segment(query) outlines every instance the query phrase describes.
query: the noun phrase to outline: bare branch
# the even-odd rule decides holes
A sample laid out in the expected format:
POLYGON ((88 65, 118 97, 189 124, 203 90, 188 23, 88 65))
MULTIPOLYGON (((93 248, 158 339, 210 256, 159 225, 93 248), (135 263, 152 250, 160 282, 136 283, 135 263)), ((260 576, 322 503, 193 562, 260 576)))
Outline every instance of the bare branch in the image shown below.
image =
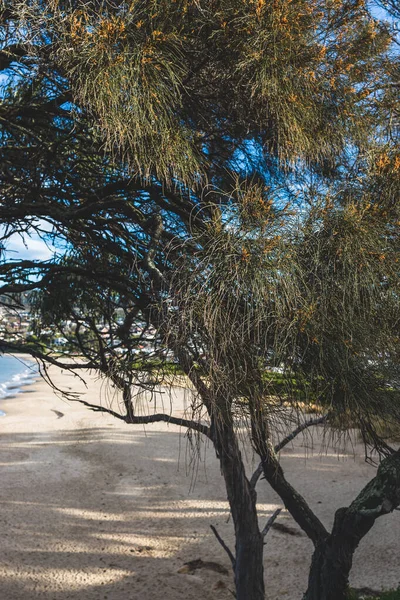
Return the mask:
POLYGON ((261 533, 263 537, 265 537, 271 528, 274 522, 277 518, 282 510, 282 508, 280 508, 276 510, 275 511, 268 520, 266 524, 261 533))
POLYGON ((265 478, 274 490, 281 498, 286 508, 301 528, 316 546, 328 536, 328 532, 323 524, 317 516, 312 510, 305 499, 286 479, 281 465, 273 448, 271 446, 262 457, 263 471, 265 478))
POLYGON ((159 422, 165 422, 169 424, 172 424, 194 430, 210 438, 211 440, 211 435, 209 427, 198 422, 191 420, 182 418, 174 417, 167 414, 160 413, 151 415, 143 416, 136 416, 126 419, 126 422, 130 424, 149 424, 159 422))
MULTIPOLYGON (((327 419, 327 415, 313 419, 311 419, 305 422, 300 425, 292 432, 277 444, 275 445, 274 450, 277 454, 279 452, 298 435, 303 431, 308 428, 312 426, 324 423, 327 419)), ((254 472, 250 480, 250 486, 254 489, 263 471, 263 467, 261 461, 257 468, 254 472)))
POLYGON ((126 422, 127 420, 126 416, 116 412, 111 409, 108 408, 100 405, 96 405, 88 402, 80 398, 74 398, 73 401, 76 401, 82 404, 87 407, 91 410, 95 412, 100 412, 104 413, 109 414, 118 419, 126 422))
POLYGON ((194 430, 210 438, 211 436, 209 427, 193 420, 175 417, 167 414, 161 413, 150 415, 142 416, 126 415, 122 415, 106 407, 100 405, 92 404, 82 399, 78 398, 77 401, 96 412, 103 412, 111 415, 130 424, 150 424, 158 422, 163 422, 188 428, 189 429, 194 430))
POLYGON ((287 436, 276 445, 275 445, 274 449, 276 453, 280 452, 282 449, 303 431, 308 428, 312 426, 317 425, 324 423, 327 419, 327 414, 322 416, 314 419, 311 419, 299 425, 292 433, 287 436))
POLYGON ((75 362, 77 363, 69 362, 67 363, 61 362, 52 356, 50 352, 48 353, 40 352, 37 347, 33 348, 33 347, 23 343, 19 344, 11 343, 7 342, 2 339, 0 342, 0 351, 6 353, 24 353, 28 354, 32 357, 45 363, 49 363, 62 369, 71 371, 80 370, 89 370, 98 368, 97 365, 91 362, 75 362))
POLYGON ((233 570, 235 570, 236 562, 236 560, 233 554, 229 548, 221 537, 216 529, 213 525, 210 525, 210 527, 218 541, 221 545, 222 547, 228 555, 230 559, 232 566, 233 570))

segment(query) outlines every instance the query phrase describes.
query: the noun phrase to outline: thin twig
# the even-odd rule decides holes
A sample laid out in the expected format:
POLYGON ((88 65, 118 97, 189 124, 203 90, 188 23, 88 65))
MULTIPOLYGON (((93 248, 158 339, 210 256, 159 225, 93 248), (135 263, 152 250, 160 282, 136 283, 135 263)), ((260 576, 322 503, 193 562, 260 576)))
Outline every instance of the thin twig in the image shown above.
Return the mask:
POLYGON ((274 522, 277 518, 282 510, 282 508, 278 508, 272 515, 268 520, 266 524, 261 533, 262 536, 265 537, 271 528, 274 522))
POLYGON ((73 398, 72 401, 76 401, 82 404, 90 409, 95 412, 101 412, 109 414, 116 418, 117 418, 126 422, 126 416, 116 412, 111 409, 108 408, 103 406, 92 404, 80 398, 73 398))
POLYGON ((210 527, 218 541, 221 545, 222 547, 228 555, 230 559, 232 566, 233 570, 235 570, 236 562, 236 560, 233 554, 229 548, 221 537, 216 529, 213 525, 210 525, 210 527))

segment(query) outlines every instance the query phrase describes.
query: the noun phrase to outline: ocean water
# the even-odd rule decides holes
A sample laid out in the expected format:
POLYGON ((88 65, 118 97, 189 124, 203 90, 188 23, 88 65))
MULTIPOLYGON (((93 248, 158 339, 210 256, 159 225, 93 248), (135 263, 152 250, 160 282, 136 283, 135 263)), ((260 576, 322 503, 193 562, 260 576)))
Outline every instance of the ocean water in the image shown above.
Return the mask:
MULTIPOLYGON (((0 355, 0 408, 1 406, 1 400, 22 391, 24 386, 34 382, 37 377, 38 373, 37 365, 34 361, 23 359, 17 356, 5 355, 0 355)), ((4 416, 4 412, 0 409, 0 416, 4 416)))

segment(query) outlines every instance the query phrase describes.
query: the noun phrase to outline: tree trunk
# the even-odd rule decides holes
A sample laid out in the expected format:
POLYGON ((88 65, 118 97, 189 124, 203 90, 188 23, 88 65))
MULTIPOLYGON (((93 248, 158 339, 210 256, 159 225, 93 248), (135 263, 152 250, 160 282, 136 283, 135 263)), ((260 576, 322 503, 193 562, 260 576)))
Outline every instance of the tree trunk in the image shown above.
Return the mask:
POLYGON ((256 503, 256 493, 251 487, 246 476, 237 438, 230 416, 225 414, 222 418, 214 419, 212 428, 214 444, 220 461, 221 469, 224 478, 235 531, 235 555, 233 563, 237 600, 264 600, 265 596, 263 568, 263 536, 259 530, 256 503))
POLYGON ((236 557, 234 569, 236 596, 236 600, 264 600, 265 596, 264 583, 263 560, 263 538, 260 532, 254 533, 244 531, 240 533, 236 533, 236 542, 235 546, 236 552, 236 557))
POLYGON ((383 460, 378 469, 376 477, 367 484, 348 508, 340 508, 336 513, 332 533, 318 543, 315 548, 310 571, 308 588, 303 600, 345 600, 348 596, 348 581, 354 553, 363 537, 369 532, 377 518, 394 510, 400 503, 400 450, 383 460))
POLYGON ((256 503, 257 497, 255 489, 251 486, 246 474, 234 427, 231 409, 231 403, 226 398, 213 396, 194 368, 190 358, 181 346, 172 344, 170 338, 170 346, 179 358, 182 367, 201 397, 210 417, 210 436, 220 462, 221 471, 223 475, 234 526, 235 536, 235 556, 230 555, 232 562, 236 591, 236 600, 265 600, 263 557, 264 538, 259 528, 256 503))
POLYGON ((357 534, 347 522, 346 518, 348 509, 342 508, 337 511, 333 530, 326 540, 319 543, 316 547, 313 555, 309 578, 308 589, 303 600, 345 600, 348 596, 348 580, 355 551, 361 538, 357 534))

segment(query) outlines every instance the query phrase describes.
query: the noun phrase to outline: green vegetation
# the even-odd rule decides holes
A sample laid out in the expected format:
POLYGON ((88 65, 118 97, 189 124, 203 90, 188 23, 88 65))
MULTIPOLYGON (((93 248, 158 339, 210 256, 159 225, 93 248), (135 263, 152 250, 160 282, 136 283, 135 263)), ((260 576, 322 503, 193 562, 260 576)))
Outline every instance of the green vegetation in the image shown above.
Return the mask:
POLYGON ((400 589, 396 589, 398 590, 389 591, 382 594, 379 598, 379 600, 400 600, 400 589))
MULTIPOLYGON (((82 357, 78 366, 59 355, 52 361, 66 369, 95 369, 121 390, 122 402, 114 410, 103 403, 94 410, 107 412, 133 426, 162 420, 182 426, 211 441, 220 462, 235 531, 235 550, 228 553, 233 565, 237 600, 264 600, 264 530, 260 530, 255 487, 261 472, 245 473, 237 422, 248 424, 248 443, 259 458, 265 479, 315 547, 305 600, 345 600, 353 553, 378 518, 399 506, 400 456, 386 438, 386 428, 400 423, 399 380, 400 249, 399 56, 393 23, 374 16, 364 0, 50 0, 3 0, 0 11, 4 31, 0 62, 2 91, 0 153, 1 303, 19 311, 18 294, 28 293, 36 321, 33 338, 23 348, 47 362, 55 336, 65 337, 67 351, 82 357), (289 432, 295 413, 301 423, 311 403, 322 406, 336 427, 358 426, 365 446, 378 451, 383 459, 375 477, 346 508, 338 510, 329 532, 304 498, 288 483, 272 443, 285 426, 289 432), (155 390, 169 372, 175 374, 180 368, 195 389, 191 415, 136 414, 133 389, 155 390), (47 260, 10 258, 4 250, 11 235, 31 235, 57 242, 57 252, 47 260)), ((17 344, 5 334, 1 346, 14 350, 17 344)), ((393 18, 397 3, 384 0, 393 18)))
MULTIPOLYGON (((363 600, 400 600, 400 587, 396 590, 388 591, 381 594, 372 596, 362 595, 363 600)), ((351 591, 349 596, 349 600, 357 600, 360 598, 360 594, 356 593, 355 591, 351 591)))

